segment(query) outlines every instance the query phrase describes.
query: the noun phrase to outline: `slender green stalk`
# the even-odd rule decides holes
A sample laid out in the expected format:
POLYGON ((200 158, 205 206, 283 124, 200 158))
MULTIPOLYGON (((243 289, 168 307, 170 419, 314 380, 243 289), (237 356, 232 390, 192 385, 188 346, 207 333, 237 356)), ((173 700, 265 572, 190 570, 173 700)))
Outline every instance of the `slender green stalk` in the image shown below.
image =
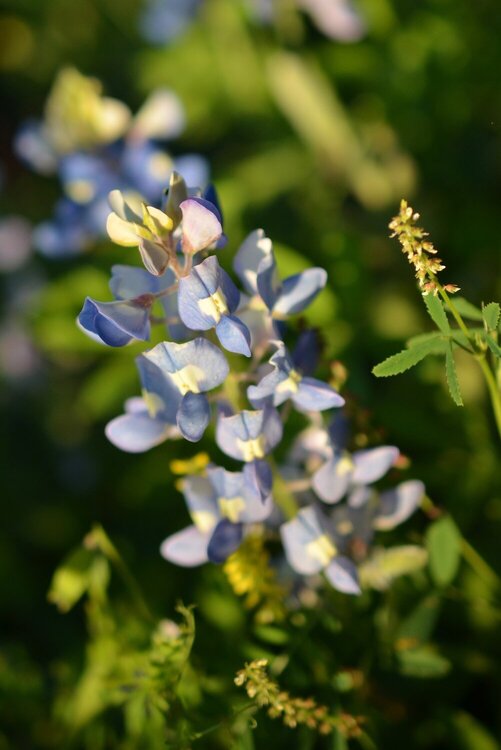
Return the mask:
POLYGON ((139 613, 147 620, 156 623, 156 619, 151 612, 144 598, 137 582, 117 549, 110 539, 101 525, 97 524, 87 538, 88 547, 97 547, 110 561, 118 572, 129 591, 139 613))
POLYGON ((461 550, 463 558, 478 575, 479 577, 497 587, 501 587, 501 579, 498 575, 484 559, 479 554, 463 536, 461 542, 461 550))

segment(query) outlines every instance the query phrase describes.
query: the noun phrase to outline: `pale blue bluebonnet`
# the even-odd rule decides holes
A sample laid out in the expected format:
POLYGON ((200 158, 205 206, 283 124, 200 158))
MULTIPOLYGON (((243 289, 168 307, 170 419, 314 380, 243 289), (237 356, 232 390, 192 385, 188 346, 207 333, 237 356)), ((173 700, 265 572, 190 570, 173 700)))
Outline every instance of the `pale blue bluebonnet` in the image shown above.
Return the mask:
MULTIPOLYGON (((161 45, 172 43, 176 38, 184 33, 191 22, 195 19, 202 4, 212 2, 212 0, 150 0, 140 19, 140 30, 145 39, 152 44, 161 45)), ((297 9, 308 14, 319 31, 330 39, 346 43, 355 42, 362 38, 365 32, 365 25, 350 0, 296 0, 297 9)), ((275 23, 280 6, 279 0, 242 0, 243 5, 249 9, 256 21, 266 25, 275 23)))
POLYGON ((214 328, 217 336, 222 345, 229 351, 242 354, 246 356, 251 356, 250 342, 250 334, 244 323, 233 314, 238 307, 240 296, 238 290, 228 275, 220 266, 216 257, 212 256, 193 268, 189 275, 180 279, 178 298, 180 318, 187 327, 196 330, 209 330, 214 328))
POLYGON ((112 212, 106 221, 110 237, 119 245, 138 248, 144 267, 113 265, 110 287, 116 301, 104 303, 87 299, 78 322, 89 334, 114 347, 149 337, 151 323, 166 323, 171 341, 163 341, 136 358, 143 396, 126 401, 125 412, 105 427, 109 440, 124 451, 144 452, 166 440, 183 437, 193 443, 202 439, 212 417, 208 391, 217 411, 216 444, 225 455, 244 464, 239 472, 211 466, 204 476, 188 476, 182 488, 194 524, 168 537, 162 545, 162 556, 178 565, 193 566, 209 561, 221 563, 239 547, 249 525, 266 524, 272 536, 280 532, 287 559, 295 573, 312 577, 322 571, 333 587, 350 594, 361 593, 355 563, 364 561, 376 530, 390 529, 405 520, 417 507, 424 491, 421 482, 409 481, 379 495, 371 485, 384 475, 400 456, 397 448, 388 445, 347 454, 346 418, 342 414, 325 427, 322 411, 343 406, 344 400, 333 388, 313 377, 321 349, 318 335, 309 329, 295 337, 289 326, 288 317, 303 311, 327 283, 324 269, 309 269, 282 282, 278 278, 272 245, 261 229, 248 235, 239 249, 233 266, 245 289, 242 295, 213 253, 227 241, 215 191, 189 191, 180 176, 173 173, 162 209, 133 200, 116 189, 109 196, 112 212), (281 444, 289 409, 276 409, 290 399, 308 423, 281 466, 267 457, 281 444), (283 508, 273 506, 272 491, 275 477, 289 493, 287 516, 297 508, 296 517, 285 521, 283 508), (225 350, 252 358, 250 362, 232 358, 233 373, 221 348, 196 332, 214 332, 225 350), (337 503, 346 495, 346 500, 328 518, 312 490, 326 503, 337 503), (280 336, 297 340, 291 356, 280 336), (253 409, 240 408, 245 393, 253 409), (275 352, 263 362, 267 351, 274 346, 275 352))
MULTIPOLYGON (((399 455, 399 449, 393 446, 380 446, 372 449, 357 451, 351 456, 344 452, 334 450, 332 455, 312 477, 312 485, 317 495, 326 503, 337 503, 350 491, 359 488, 364 488, 380 479, 393 466, 399 455)), ((361 504, 358 494, 352 494, 352 505, 361 504)))
POLYGON ((323 571, 332 586, 338 590, 348 594, 360 594, 360 589, 356 566, 347 556, 339 555, 334 534, 327 518, 313 505, 300 510, 295 518, 283 524, 280 530, 286 556, 289 563, 294 570, 302 575, 313 575, 323 571))
POLYGON ((231 472, 219 467, 210 467, 207 472, 207 476, 188 476, 183 481, 183 493, 194 524, 168 537, 161 546, 161 553, 168 560, 182 566, 196 566, 208 561, 221 563, 238 548, 243 537, 246 525, 261 522, 267 519, 272 510, 272 501, 269 495, 263 503, 260 497, 252 492, 246 482, 242 472, 231 472))
POLYGON ((161 376, 163 384, 161 388, 151 388, 143 379, 143 384, 156 410, 169 407, 175 410, 175 419, 182 436, 193 442, 200 440, 210 420, 210 407, 205 393, 221 385, 225 380, 229 372, 228 364, 223 354, 215 345, 203 338, 199 337, 193 340, 183 343, 162 342, 139 358, 139 362, 146 360, 157 368, 161 376))
POLYGON ((126 452, 139 453, 147 451, 168 439, 180 438, 181 434, 174 423, 167 421, 161 411, 155 411, 146 395, 146 398, 135 397, 128 399, 125 403, 125 413, 111 420, 107 425, 105 431, 107 437, 113 445, 126 452))
POLYGON ((18 156, 33 170, 46 175, 57 173, 65 194, 56 204, 53 218, 40 224, 34 231, 34 245, 49 258, 66 257, 81 253, 106 234, 107 195, 114 187, 160 207, 162 191, 173 171, 178 170, 191 185, 205 184, 208 179, 207 161, 195 153, 172 158, 159 143, 178 137, 185 127, 185 115, 181 103, 174 93, 167 89, 158 89, 152 93, 134 117, 123 102, 103 96, 101 84, 94 79, 83 76, 73 69, 63 69, 57 77, 47 101, 44 120, 30 121, 21 127, 14 144, 18 156))
POLYGON ((272 356, 269 361, 273 368, 272 372, 264 376, 256 386, 249 386, 247 393, 250 402, 257 408, 261 408, 264 404, 270 403, 277 407, 290 398, 298 410, 305 411, 323 411, 331 408, 344 406, 344 400, 333 388, 319 380, 303 375, 298 371, 296 364, 287 351, 283 342, 276 342, 277 350, 272 356))

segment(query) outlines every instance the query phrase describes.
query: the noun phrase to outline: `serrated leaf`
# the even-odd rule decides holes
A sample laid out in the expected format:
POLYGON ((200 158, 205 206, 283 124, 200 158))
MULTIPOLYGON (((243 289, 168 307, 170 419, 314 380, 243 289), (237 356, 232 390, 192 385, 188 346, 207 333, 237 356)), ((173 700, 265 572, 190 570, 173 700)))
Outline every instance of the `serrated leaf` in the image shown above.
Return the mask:
POLYGON ((499 304, 495 302, 491 302, 482 308, 483 321, 488 331, 496 331, 497 329, 501 312, 501 308, 499 304))
POLYGON ((428 332, 429 333, 418 334, 408 339, 406 342, 407 347, 410 348, 418 345, 424 342, 431 341, 443 341, 444 339, 443 334, 438 331, 428 332))
POLYGON ((446 352, 446 377, 449 390, 451 396, 456 405, 463 406, 463 402, 458 378, 455 363, 452 345, 449 342, 446 352))
POLYGON ((372 373, 378 377, 386 377, 396 375, 404 372, 417 364, 430 354, 444 353, 445 349, 446 341, 440 338, 435 338, 422 341, 386 359, 373 368, 372 373))
POLYGON ((403 651, 398 654, 398 660, 399 670, 402 674, 413 677, 422 678, 439 678, 445 675, 450 671, 451 667, 450 661, 429 646, 423 646, 418 648, 403 651))
POLYGON ((501 358, 501 349, 493 337, 488 334, 484 332, 482 335, 482 339, 485 341, 492 352, 497 358, 501 358))
POLYGON ((444 587, 451 583, 458 571, 461 555, 461 535, 456 525, 450 516, 444 516, 433 523, 429 528, 426 535, 426 544, 429 556, 429 569, 435 583, 439 586, 444 587))
POLYGON ((436 295, 426 295, 423 299, 428 312, 433 321, 444 335, 450 335, 450 326, 441 300, 436 295))
POLYGON ((465 318, 470 320, 481 321, 483 320, 482 311, 478 308, 469 302, 465 298, 459 297, 454 297, 453 303, 457 311, 465 318))
POLYGON ((359 575, 362 588, 370 588, 381 591, 386 590, 396 578, 415 572, 421 569, 426 565, 428 558, 427 550, 417 545, 404 545, 387 549, 375 548, 370 558, 359 566, 359 575))

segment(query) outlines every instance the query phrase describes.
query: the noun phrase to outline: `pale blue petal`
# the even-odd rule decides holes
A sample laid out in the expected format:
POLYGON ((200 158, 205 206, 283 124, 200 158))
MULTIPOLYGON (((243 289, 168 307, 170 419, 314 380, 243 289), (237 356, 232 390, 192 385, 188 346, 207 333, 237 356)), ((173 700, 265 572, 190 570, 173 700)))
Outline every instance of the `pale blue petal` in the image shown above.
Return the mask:
POLYGON ((389 491, 381 493, 380 498, 380 504, 373 524, 375 529, 380 530, 390 530, 407 520, 419 506, 423 498, 425 491, 425 486, 421 481, 415 480, 410 480, 400 484, 395 488, 389 491))
POLYGON ((203 564, 208 561, 207 550, 210 534, 205 534, 201 532, 194 526, 190 526, 166 538, 160 548, 161 555, 168 561, 180 566, 187 567, 194 567, 203 564))
POLYGON ((213 316, 202 311, 199 302, 208 298, 216 292, 220 285, 221 276, 219 264, 215 256, 211 256, 191 270, 189 275, 180 279, 178 295, 179 314, 184 324, 194 330, 207 330, 213 327, 216 322, 213 316))
POLYGON ((281 291, 273 307, 273 315, 279 317, 284 317, 301 312, 309 305, 326 284, 327 280, 327 274, 325 270, 321 268, 311 268, 299 274, 287 278, 283 283, 281 291))
POLYGON ((336 556, 325 569, 325 575, 334 588, 343 593, 357 595, 361 593, 359 582, 357 569, 353 562, 346 557, 336 556))
POLYGON ((399 455, 399 449, 393 446, 381 446, 376 448, 355 452, 352 457, 354 465, 353 482, 359 484, 370 484, 376 481, 386 474, 389 469, 393 466, 399 455))
POLYGON ((259 265, 257 279, 257 286, 259 294, 266 305, 270 310, 272 310, 281 291, 281 285, 278 276, 275 257, 272 250, 264 256, 259 265))
POLYGON ((214 563, 223 563, 231 554, 237 550, 240 545, 243 535, 243 526, 239 523, 235 524, 223 518, 217 525, 210 539, 207 550, 209 560, 214 563))
POLYGON ((229 373, 229 367, 225 357, 219 348, 201 336, 193 340, 184 343, 162 342, 150 350, 144 353, 143 357, 158 367, 166 379, 170 380, 175 388, 180 389, 182 385, 195 393, 208 391, 222 384, 229 373))
POLYGON ((164 375, 161 369, 143 355, 139 355, 135 360, 139 373, 143 390, 143 393, 147 394, 150 404, 150 410, 155 418, 159 418, 174 425, 176 424, 177 412, 181 399, 181 395, 179 391, 173 384, 169 378, 164 375))
POLYGON ((122 301, 104 303, 86 298, 83 308, 79 316, 79 323, 86 330, 99 336, 103 342, 111 346, 123 346, 133 338, 146 341, 150 335, 150 323, 149 319, 151 306, 153 299, 146 295, 140 300, 122 301))
POLYGON ((281 440, 283 428, 278 412, 274 409, 268 409, 253 411, 246 410, 231 416, 219 415, 216 432, 216 441, 219 447, 228 455, 239 460, 249 461, 262 457, 255 455, 251 457, 247 449, 253 449, 249 442, 259 440, 259 449, 265 456, 281 440))
POLYGON ((258 497, 263 504, 270 495, 273 482, 273 476, 271 468, 265 460, 256 460, 245 464, 243 471, 245 482, 251 494, 258 497))
POLYGON ((231 315, 224 315, 215 328, 216 334, 223 347, 228 351, 250 357, 252 353, 250 347, 250 333, 244 323, 235 316, 231 315))
POLYGON ((297 392, 292 397, 294 404, 302 410, 307 411, 321 411, 332 408, 337 408, 343 406, 345 401, 335 390, 328 385, 316 379, 308 377, 304 377, 301 381, 297 392))
POLYGON ((127 413, 112 420, 106 425, 105 433, 109 441, 118 448, 126 452, 135 453, 144 452, 162 443, 172 435, 172 426, 160 419, 152 419, 146 412, 140 413, 127 413))
POLYGON ((350 485, 352 476, 352 471, 346 468, 346 458, 336 455, 325 463, 312 477, 312 486, 316 493, 323 501, 331 504, 340 501, 347 491, 350 485))
POLYGON ((239 277, 245 289, 249 294, 254 295, 258 294, 257 277, 259 265, 262 260, 272 252, 272 245, 271 240, 267 237, 262 229, 257 229, 248 235, 240 247, 233 261, 233 266, 236 273, 239 277))
POLYGON ((183 397, 177 413, 177 424, 181 433, 185 439, 191 442, 198 442, 202 437, 210 421, 211 414, 210 407, 205 394, 188 392, 183 397))
POLYGON ((321 561, 311 553, 310 545, 325 533, 320 523, 317 513, 313 507, 308 507, 299 511, 296 517, 281 526, 280 531, 286 557, 291 567, 297 572, 303 575, 311 575, 319 572, 323 566, 321 561))
POLYGON ((201 531, 205 532, 212 531, 219 519, 220 515, 217 504, 217 497, 211 482, 209 481, 208 477, 195 475, 186 476, 182 481, 182 491, 190 514, 194 523, 201 531))
POLYGON ((174 274, 169 270, 161 277, 155 276, 149 273, 146 269, 136 266, 130 266, 117 264, 112 266, 112 276, 109 283, 110 289, 116 299, 125 300, 136 298, 146 293, 150 293, 154 294, 162 291, 173 284, 175 280, 174 274))

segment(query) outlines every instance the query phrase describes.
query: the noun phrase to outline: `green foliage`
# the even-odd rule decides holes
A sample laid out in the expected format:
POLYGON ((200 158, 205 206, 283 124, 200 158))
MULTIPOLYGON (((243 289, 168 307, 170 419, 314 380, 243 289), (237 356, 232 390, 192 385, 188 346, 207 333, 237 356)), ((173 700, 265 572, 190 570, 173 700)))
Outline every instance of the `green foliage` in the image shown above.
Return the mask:
POLYGON ((497 331, 498 326, 501 312, 501 307, 498 303, 492 302, 482 307, 482 317, 487 330, 488 331, 497 331))
POLYGON ((463 406, 463 400, 461 394, 460 387, 457 375, 452 343, 449 342, 446 352, 446 377, 451 397, 457 406, 463 406))
POLYGON ((372 373, 378 377, 387 377, 403 373, 416 365, 429 355, 443 352, 445 349, 445 342, 442 338, 433 338, 418 341, 399 353, 391 356, 373 368, 372 373))
POLYGON ((429 528, 426 535, 426 541, 429 557, 429 568, 433 579, 438 586, 443 587, 451 583, 457 574, 461 557, 461 535, 454 521, 448 516, 444 516, 433 523, 429 528))

